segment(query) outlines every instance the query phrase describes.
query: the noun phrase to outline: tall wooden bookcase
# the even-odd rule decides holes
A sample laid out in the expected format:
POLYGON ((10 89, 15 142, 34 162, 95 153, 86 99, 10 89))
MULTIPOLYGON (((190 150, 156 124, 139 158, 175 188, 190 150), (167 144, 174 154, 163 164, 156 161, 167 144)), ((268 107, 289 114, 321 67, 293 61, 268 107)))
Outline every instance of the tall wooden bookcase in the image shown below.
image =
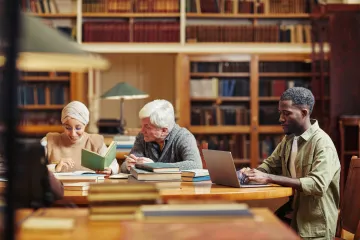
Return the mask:
POLYGON ((22 135, 29 136, 38 136, 46 134, 48 132, 58 132, 62 131, 61 121, 61 110, 67 103, 73 100, 85 101, 85 97, 84 78, 82 73, 75 73, 63 72, 59 73, 55 72, 20 72, 20 82, 18 92, 18 105, 20 121, 19 130, 22 135))
MULTIPOLYGON (((249 165, 256 168, 263 159, 269 156, 283 136, 283 132, 278 123, 278 101, 283 91, 292 86, 301 86, 311 89, 315 96, 317 104, 321 101, 329 101, 329 77, 325 82, 323 90, 319 89, 319 85, 312 77, 318 73, 313 69, 318 64, 313 64, 309 54, 286 54, 280 55, 264 54, 260 55, 256 54, 178 54, 177 59, 177 69, 176 104, 178 123, 182 126, 187 127, 196 137, 198 141, 209 141, 209 148, 232 151, 236 166, 249 165)), ((313 117, 318 118, 321 126, 322 119, 315 107, 313 117)))

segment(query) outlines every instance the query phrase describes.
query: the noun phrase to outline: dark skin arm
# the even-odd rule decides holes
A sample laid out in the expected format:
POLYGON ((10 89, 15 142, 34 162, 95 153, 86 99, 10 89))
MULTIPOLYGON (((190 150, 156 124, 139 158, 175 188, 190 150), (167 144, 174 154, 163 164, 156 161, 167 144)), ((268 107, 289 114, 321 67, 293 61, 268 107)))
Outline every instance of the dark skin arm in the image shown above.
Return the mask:
POLYGON ((301 191, 301 184, 299 179, 275 175, 262 172, 256 169, 245 169, 241 170, 241 171, 246 177, 245 183, 246 182, 252 181, 257 183, 266 184, 270 183, 272 184, 276 184, 287 187, 291 187, 297 190, 301 191))

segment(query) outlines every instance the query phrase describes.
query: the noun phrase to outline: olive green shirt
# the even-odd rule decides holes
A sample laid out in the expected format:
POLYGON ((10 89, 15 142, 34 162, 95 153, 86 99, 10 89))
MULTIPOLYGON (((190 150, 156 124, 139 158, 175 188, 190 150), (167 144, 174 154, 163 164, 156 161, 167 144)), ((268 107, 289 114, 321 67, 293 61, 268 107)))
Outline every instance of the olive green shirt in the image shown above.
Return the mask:
MULTIPOLYGON (((298 142, 298 152, 295 160, 296 178, 300 179, 302 192, 295 190, 295 194, 293 200, 293 207, 294 213, 292 221, 292 226, 302 238, 331 239, 335 236, 338 213, 339 202, 340 198, 339 193, 340 164, 336 149, 331 139, 319 126, 317 120, 311 120, 312 126, 299 137, 298 142)), ((284 137, 274 151, 258 168, 261 171, 271 174, 286 176, 291 177, 288 166, 294 135, 289 135, 284 137)))

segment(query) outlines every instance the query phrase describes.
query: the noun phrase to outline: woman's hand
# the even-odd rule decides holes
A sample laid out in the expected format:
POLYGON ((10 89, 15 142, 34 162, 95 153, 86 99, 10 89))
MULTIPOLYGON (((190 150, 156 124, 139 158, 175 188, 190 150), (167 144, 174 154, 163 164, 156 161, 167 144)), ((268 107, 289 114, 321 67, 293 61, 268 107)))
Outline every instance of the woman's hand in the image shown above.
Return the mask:
POLYGON ((67 171, 68 170, 74 167, 75 164, 73 160, 71 159, 73 158, 61 158, 59 162, 55 167, 55 172, 61 172, 64 167, 67 171))

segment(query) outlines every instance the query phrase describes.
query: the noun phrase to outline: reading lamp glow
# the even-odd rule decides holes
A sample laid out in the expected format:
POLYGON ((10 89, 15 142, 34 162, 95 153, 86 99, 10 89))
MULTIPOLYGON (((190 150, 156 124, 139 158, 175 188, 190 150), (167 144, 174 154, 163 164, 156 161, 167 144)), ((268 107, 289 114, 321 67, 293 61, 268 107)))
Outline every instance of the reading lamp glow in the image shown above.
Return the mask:
POLYGON ((142 99, 145 98, 149 97, 149 95, 133 87, 125 82, 120 82, 101 96, 102 99, 116 100, 120 100, 120 125, 119 132, 120 134, 124 134, 125 126, 124 119, 123 121, 123 116, 124 100, 142 99))
MULTIPOLYGON (((79 44, 70 39, 68 36, 44 24, 40 19, 21 13, 21 28, 19 40, 19 54, 17 62, 17 68, 24 71, 62 71, 83 72, 89 69, 105 70, 109 68, 109 62, 100 56, 91 54, 80 49, 79 44)), ((4 65, 6 60, 4 54, 5 53, 0 53, 0 66, 4 65)), ((4 30, 0 28, 0 33, 2 37, 4 30)))

